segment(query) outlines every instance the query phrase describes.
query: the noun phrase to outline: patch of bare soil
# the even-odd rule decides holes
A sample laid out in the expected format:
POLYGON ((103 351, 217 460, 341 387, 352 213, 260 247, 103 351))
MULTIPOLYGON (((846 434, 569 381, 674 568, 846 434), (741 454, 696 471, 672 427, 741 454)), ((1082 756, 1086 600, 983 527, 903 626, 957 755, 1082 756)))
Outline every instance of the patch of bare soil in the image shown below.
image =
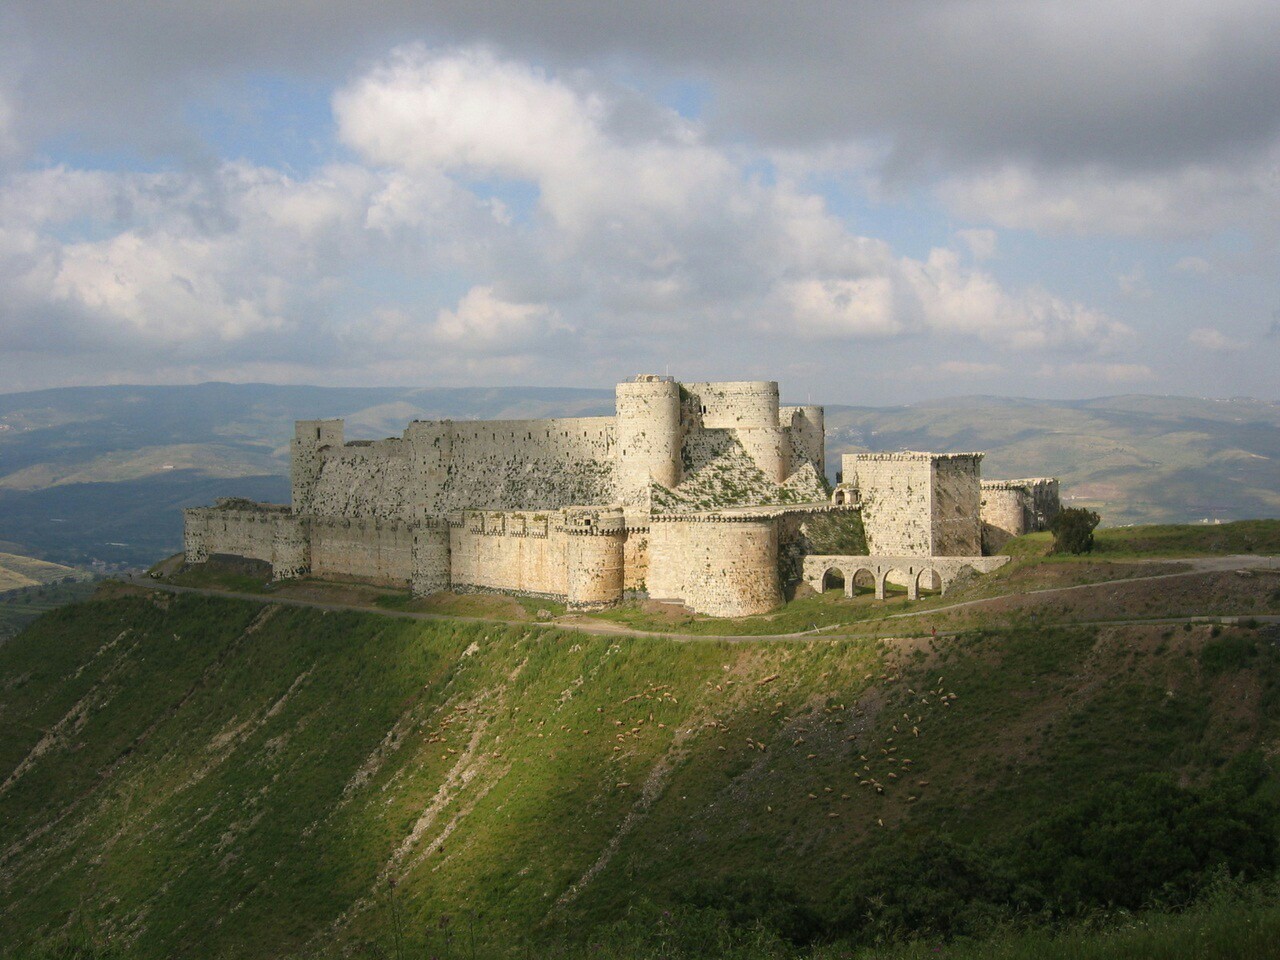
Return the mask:
POLYGON ((396 592, 386 588, 365 584, 346 582, 335 582, 307 579, 281 581, 279 586, 271 592, 273 596, 324 603, 369 606, 374 606, 378 598, 396 592))
POLYGON ((534 618, 517 599, 508 595, 471 593, 463 594, 444 592, 415 600, 405 608, 412 611, 515 621, 526 621, 534 618))
POLYGON ((671 623, 678 623, 686 620, 691 616, 691 611, 683 605, 678 603, 653 600, 644 600, 639 605, 639 610, 646 615, 671 623))

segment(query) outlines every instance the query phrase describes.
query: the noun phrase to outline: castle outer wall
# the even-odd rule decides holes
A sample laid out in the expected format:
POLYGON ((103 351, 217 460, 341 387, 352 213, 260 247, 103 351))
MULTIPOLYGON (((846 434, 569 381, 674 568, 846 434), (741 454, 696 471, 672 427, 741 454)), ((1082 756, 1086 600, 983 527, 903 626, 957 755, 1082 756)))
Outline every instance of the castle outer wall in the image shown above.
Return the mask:
POLYGON ((298 420, 291 446, 291 506, 232 500, 185 511, 184 553, 191 564, 224 554, 268 561, 277 580, 305 575, 411 589, 416 595, 453 591, 496 591, 552 598, 577 609, 607 606, 632 593, 683 603, 696 612, 728 617, 768 612, 783 603, 784 586, 801 578, 805 555, 816 553, 805 526, 817 513, 859 510, 869 553, 883 558, 978 557, 1010 537, 1045 525, 1057 511, 1058 489, 1054 480, 980 481, 981 454, 869 453, 844 456, 844 480, 830 497, 822 473, 825 455, 824 409, 812 405, 780 407, 777 384, 769 381, 678 383, 666 377, 644 376, 617 386, 617 416, 499 421, 414 421, 399 436, 377 441, 346 441, 342 420, 298 420))
POLYGON ((192 563, 220 553, 268 560, 278 578, 310 574, 401 587, 423 594, 446 590, 494 590, 554 598, 574 607, 597 607, 617 602, 628 591, 659 591, 700 611, 729 616, 763 612, 780 604, 776 521, 766 515, 753 521, 709 519, 718 509, 771 501, 795 509, 798 501, 826 508, 821 474, 825 451, 822 407, 780 407, 776 382, 681 383, 648 375, 617 386, 617 416, 503 421, 414 421, 400 436, 377 441, 346 441, 342 420, 298 421, 291 446, 291 508, 233 502, 187 511, 186 554, 192 563), (674 515, 657 523, 655 496, 670 504, 674 515), (693 493, 678 493, 690 470, 693 493))

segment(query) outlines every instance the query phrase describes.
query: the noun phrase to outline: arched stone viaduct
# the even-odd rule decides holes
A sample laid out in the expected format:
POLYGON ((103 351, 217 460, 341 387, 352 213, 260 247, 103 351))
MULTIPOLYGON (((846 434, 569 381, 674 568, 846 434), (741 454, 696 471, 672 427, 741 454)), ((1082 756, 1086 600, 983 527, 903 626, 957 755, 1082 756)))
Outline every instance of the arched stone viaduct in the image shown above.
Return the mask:
POLYGON ((853 597, 856 577, 861 573, 868 573, 874 581, 876 599, 884 600, 886 581, 906 585, 908 599, 918 599, 921 589, 939 589, 945 594, 952 583, 966 573, 988 573, 1011 561, 1009 556, 970 556, 966 557, 851 555, 809 555, 803 559, 803 580, 819 592, 823 592, 828 576, 834 572, 843 577, 846 596, 853 597))

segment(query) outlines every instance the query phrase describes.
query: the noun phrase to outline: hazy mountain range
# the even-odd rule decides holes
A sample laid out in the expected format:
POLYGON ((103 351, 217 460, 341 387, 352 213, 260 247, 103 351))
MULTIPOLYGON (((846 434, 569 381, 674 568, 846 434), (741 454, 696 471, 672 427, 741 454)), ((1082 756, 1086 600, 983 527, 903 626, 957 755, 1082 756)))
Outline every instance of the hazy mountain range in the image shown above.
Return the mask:
MULTIPOLYGON (((65 388, 0 395, 0 549, 68 563, 148 563, 180 548, 181 508, 231 494, 287 502, 288 444, 295 418, 346 417, 348 439, 398 435, 411 418, 514 418, 613 413, 613 391, 525 387, 460 389, 342 388, 211 383, 194 386, 65 388)), ((896 407, 827 406, 828 474, 834 479, 841 453, 858 449, 984 450, 986 477, 1059 476, 1065 497, 1100 510, 1107 524, 1280 516, 1280 403, 1241 399, 1219 401, 1180 397, 1120 396, 1079 402, 967 397, 896 407)))

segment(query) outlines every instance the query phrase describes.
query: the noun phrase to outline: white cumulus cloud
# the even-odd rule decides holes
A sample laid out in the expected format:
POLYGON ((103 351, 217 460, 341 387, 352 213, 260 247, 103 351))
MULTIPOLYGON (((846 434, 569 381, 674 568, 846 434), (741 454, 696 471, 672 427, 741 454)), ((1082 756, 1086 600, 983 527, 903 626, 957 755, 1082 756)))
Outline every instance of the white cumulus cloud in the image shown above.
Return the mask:
POLYGON ((432 337, 448 347, 470 351, 512 352, 517 348, 527 346, 531 340, 559 332, 572 332, 555 311, 544 304, 515 303, 499 298, 490 286, 477 286, 469 290, 459 301, 455 309, 441 309, 431 331, 432 337))
POLYGON ((1188 341, 1193 347, 1213 352, 1230 352, 1243 349, 1245 345, 1242 341, 1229 337, 1220 330, 1213 327, 1199 327, 1192 330, 1188 335, 1188 341))
POLYGON ((719 376, 773 371, 780 363, 809 363, 814 342, 944 342, 955 345, 1043 354, 1112 353, 1131 338, 1130 328, 1098 309, 1037 287, 1012 288, 981 264, 996 252, 997 234, 989 228, 960 230, 953 238, 969 255, 941 247, 916 258, 854 228, 811 184, 796 157, 776 168, 762 151, 716 144, 700 122, 588 72, 557 73, 477 47, 436 50, 414 44, 397 50, 333 93, 338 135, 354 155, 299 175, 265 164, 227 162, 208 169, 159 173, 104 172, 53 166, 0 179, 0 333, 29 349, 90 350, 112 343, 121 368, 226 371, 241 362, 307 379, 338 368, 354 381, 373 374, 406 379, 479 378, 532 369, 554 382, 568 377, 601 381, 684 356, 718 364, 719 376))

